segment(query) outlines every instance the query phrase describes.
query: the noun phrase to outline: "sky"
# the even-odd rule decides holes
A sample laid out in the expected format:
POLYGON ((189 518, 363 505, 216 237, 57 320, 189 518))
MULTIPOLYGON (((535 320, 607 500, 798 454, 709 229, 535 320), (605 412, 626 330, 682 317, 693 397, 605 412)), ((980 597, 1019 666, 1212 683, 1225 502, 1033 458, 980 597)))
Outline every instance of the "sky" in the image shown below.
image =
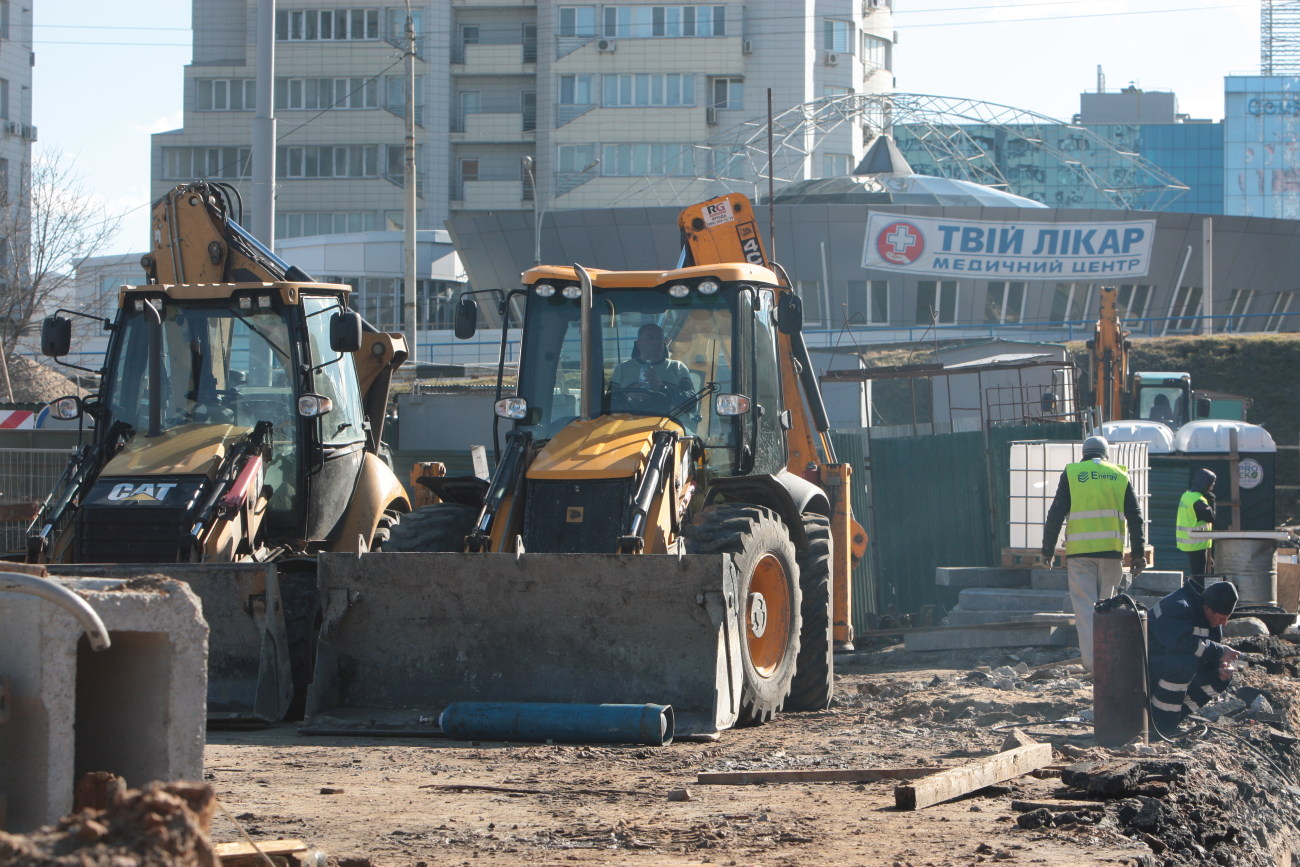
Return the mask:
MULTIPOLYGON (((1223 77, 1259 73, 1259 3, 1209 0, 894 0, 896 44, 894 64, 897 91, 986 100, 1067 120, 1079 110, 1079 93, 1097 90, 1099 66, 1110 92, 1133 84, 1147 91, 1175 91, 1180 111, 1195 118, 1223 119, 1223 77)), ((150 134, 182 126, 181 96, 183 71, 190 58, 190 2, 179 0, 34 0, 33 122, 38 128, 37 150, 54 150, 70 161, 87 194, 97 197, 109 212, 123 215, 120 231, 101 255, 147 250, 150 134)))

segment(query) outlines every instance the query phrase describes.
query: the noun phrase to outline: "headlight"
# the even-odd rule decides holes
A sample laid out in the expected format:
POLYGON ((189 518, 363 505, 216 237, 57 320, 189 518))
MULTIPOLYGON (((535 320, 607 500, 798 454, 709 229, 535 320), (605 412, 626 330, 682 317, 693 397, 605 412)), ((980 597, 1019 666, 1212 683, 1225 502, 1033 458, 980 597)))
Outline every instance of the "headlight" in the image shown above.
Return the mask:
POLYGON ((313 418, 326 414, 332 410, 332 400, 324 395, 316 394, 305 394, 299 396, 297 400, 297 407, 299 415, 308 418, 313 418))
POLYGON ((526 416, 528 407, 526 399, 520 397, 512 397, 499 400, 494 405, 495 414, 499 417, 514 420, 522 419, 526 416))
POLYGON ((704 280, 699 283, 698 290, 702 295, 711 295, 716 293, 719 289, 719 285, 716 281, 710 280, 704 280))
POLYGON ((749 397, 741 394, 731 393, 723 393, 715 396, 714 405, 716 414, 720 416, 738 416, 748 413, 751 408, 751 401, 749 397))
POLYGON ((553 296, 555 293, 555 288, 551 283, 539 282, 532 289, 537 296, 545 298, 553 296))
POLYGON ((668 288, 668 294, 674 298, 681 298, 686 297, 689 293, 689 287, 684 284, 674 284, 668 288))
POLYGON ((568 284, 561 289, 561 293, 564 298, 571 299, 577 299, 581 297, 582 291, 581 287, 576 284, 568 284))

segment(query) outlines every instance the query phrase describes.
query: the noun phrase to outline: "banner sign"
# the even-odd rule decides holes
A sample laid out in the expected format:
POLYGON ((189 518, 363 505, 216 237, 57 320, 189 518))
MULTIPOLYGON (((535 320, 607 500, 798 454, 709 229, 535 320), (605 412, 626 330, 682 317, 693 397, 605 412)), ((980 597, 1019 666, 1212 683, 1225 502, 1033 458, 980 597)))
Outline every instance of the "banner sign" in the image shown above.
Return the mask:
POLYGON ((1148 272, 1156 224, 1155 220, 1095 222, 1010 222, 952 219, 873 213, 869 214, 863 258, 863 268, 929 276, 958 277, 977 274, 1037 279, 1061 279, 1142 276, 1148 272))

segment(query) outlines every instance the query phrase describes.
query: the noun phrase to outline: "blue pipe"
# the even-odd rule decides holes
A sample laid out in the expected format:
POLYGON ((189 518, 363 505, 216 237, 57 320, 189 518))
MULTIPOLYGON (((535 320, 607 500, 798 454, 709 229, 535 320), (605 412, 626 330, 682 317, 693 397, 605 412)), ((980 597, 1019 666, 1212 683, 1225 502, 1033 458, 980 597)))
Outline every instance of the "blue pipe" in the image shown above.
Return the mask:
POLYGON ((582 743, 630 743, 661 746, 671 744, 674 734, 674 716, 671 706, 664 705, 480 702, 456 702, 447 706, 440 716, 439 724, 445 734, 456 740, 493 740, 539 742, 548 741, 582 743))

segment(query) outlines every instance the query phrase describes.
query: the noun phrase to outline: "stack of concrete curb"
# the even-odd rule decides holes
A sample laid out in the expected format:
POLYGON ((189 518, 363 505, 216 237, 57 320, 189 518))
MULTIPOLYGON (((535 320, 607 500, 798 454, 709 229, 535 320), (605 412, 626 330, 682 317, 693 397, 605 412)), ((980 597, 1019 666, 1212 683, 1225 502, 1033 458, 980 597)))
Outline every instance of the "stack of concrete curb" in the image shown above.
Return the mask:
MULTIPOLYGON (((938 567, 936 571, 936 584, 958 590, 958 604, 948 614, 943 627, 906 633, 904 646, 910 651, 1039 646, 1077 646, 1077 635, 1068 590, 1068 578, 1066 569, 1006 569, 994 567, 938 567)), ((1129 593, 1138 602, 1148 607, 1182 585, 1182 572, 1148 570, 1137 577, 1129 593)))

